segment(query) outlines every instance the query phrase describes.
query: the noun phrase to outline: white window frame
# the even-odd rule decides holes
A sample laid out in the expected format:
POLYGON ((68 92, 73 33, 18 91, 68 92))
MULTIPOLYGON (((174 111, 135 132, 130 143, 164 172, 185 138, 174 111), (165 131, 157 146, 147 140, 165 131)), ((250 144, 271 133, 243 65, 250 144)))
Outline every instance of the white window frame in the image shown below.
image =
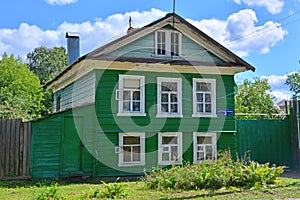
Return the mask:
MULTIPOLYGON (((159 77, 158 77, 157 80, 157 113, 156 117, 160 117, 163 118, 167 117, 172 118, 181 118, 183 117, 182 112, 182 79, 180 78, 159 77), (177 84, 177 93, 178 107, 178 111, 177 113, 167 112, 161 112, 161 93, 162 95, 161 87, 161 83, 164 82, 176 82, 177 84)), ((167 104, 170 105, 172 104, 167 104)), ((169 100, 170 102, 170 99, 169 100)))
POLYGON ((144 76, 132 75, 119 75, 119 87, 116 91, 116 99, 118 102, 118 111, 117 116, 146 116, 145 109, 145 78, 144 76), (123 99, 124 79, 140 80, 140 111, 124 111, 123 108, 123 99))
MULTIPOLYGON (((159 132, 158 135, 158 164, 161 165, 179 164, 182 164, 182 132, 159 132), (163 161, 162 159, 163 147, 167 147, 169 148, 172 146, 176 146, 176 145, 173 144, 165 145, 162 144, 162 137, 164 136, 177 137, 177 149, 178 159, 177 161, 163 161)), ((171 152, 170 153, 171 155, 171 152)))
POLYGON ((172 56, 176 57, 177 56, 181 56, 182 54, 182 34, 180 32, 173 30, 159 30, 155 32, 155 55, 158 56, 172 56), (160 32, 164 32, 165 34, 165 54, 158 54, 158 33, 160 32), (171 55, 171 34, 174 33, 178 34, 178 55, 171 55))
MULTIPOLYGON (((130 133, 119 133, 119 146, 115 148, 115 153, 118 153, 118 166, 125 166, 123 167, 130 166, 144 166, 145 164, 145 133, 143 132, 135 132, 130 133), (127 136, 140 137, 140 161, 136 162, 124 162, 123 159, 123 149, 124 145, 123 144, 123 140, 124 136, 127 136)), ((131 145, 134 146, 136 145, 131 145)))
POLYGON ((193 78, 193 112, 192 117, 217 117, 216 110, 216 81, 215 79, 197 78, 193 78), (211 113, 201 112, 197 112, 197 97, 196 84, 199 82, 210 83, 211 85, 211 90, 213 90, 209 93, 211 93, 211 113))
MULTIPOLYGON (((205 145, 197 144, 197 137, 200 136, 207 137, 211 137, 212 139, 212 145, 211 143, 212 149, 212 154, 213 158, 211 159, 216 160, 217 158, 217 133, 207 132, 209 133, 198 132, 194 132, 193 135, 193 160, 195 163, 198 162, 202 162, 206 160, 207 159, 202 160, 198 160, 197 157, 198 150, 198 146, 204 146, 208 146, 209 145, 205 145)), ((206 157, 206 151, 205 147, 204 148, 204 157, 206 157)))

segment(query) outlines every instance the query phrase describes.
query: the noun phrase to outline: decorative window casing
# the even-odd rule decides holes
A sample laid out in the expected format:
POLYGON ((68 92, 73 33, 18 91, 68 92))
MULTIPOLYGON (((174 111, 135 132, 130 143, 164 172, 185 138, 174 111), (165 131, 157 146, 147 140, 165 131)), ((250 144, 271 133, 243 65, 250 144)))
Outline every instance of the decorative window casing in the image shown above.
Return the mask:
POLYGON ((121 166, 140 166, 145 165, 145 133, 119 133, 119 145, 115 150, 119 155, 119 160, 118 165, 121 166))
POLYGON ((158 133, 158 164, 161 165, 180 164, 182 163, 182 133, 180 132, 170 132, 166 133, 158 133))
POLYGON ((158 56, 181 56, 182 46, 182 35, 180 32, 173 30, 160 30, 155 32, 155 54, 158 56))
POLYGON ((194 78, 193 81, 193 117, 217 117, 216 112, 216 80, 214 79, 204 79, 194 78))
POLYGON ((182 79, 180 78, 172 78, 158 77, 157 80, 157 113, 156 117, 177 117, 181 118, 182 116, 182 79))
POLYGON ((144 76, 126 75, 119 75, 119 89, 116 90, 116 100, 118 100, 118 116, 145 116, 145 78, 144 76))
POLYGON ((213 160, 217 158, 217 134, 215 133, 202 133, 194 132, 193 135, 193 152, 194 162, 201 162, 207 160, 213 160))

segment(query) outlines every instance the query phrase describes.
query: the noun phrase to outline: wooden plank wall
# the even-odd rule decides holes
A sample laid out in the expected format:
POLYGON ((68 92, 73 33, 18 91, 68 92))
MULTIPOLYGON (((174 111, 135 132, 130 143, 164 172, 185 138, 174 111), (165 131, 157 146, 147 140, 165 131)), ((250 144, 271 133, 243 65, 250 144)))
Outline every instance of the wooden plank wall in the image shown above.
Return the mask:
POLYGON ((6 178, 29 177, 30 153, 31 128, 31 122, 24 122, 20 119, 0 119, 0 179, 6 178))

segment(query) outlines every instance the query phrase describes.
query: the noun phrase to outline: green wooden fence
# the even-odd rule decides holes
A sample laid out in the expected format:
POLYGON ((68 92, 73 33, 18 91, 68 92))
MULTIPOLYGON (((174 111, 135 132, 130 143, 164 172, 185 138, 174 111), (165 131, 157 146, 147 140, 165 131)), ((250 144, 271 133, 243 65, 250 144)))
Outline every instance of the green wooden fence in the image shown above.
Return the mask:
POLYGON ((237 128, 238 150, 239 156, 243 156, 248 152, 251 159, 257 161, 261 163, 267 163, 286 166, 293 167, 293 159, 292 136, 293 132, 292 127, 292 121, 290 116, 289 116, 282 120, 236 120, 237 128))

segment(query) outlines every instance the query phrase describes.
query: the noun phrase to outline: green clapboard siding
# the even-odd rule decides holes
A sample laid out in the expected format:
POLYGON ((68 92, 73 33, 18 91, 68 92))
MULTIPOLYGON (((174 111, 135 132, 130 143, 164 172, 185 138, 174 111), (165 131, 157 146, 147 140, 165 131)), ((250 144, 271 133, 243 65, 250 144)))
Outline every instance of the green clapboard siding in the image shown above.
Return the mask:
POLYGON ((89 106, 82 108, 54 114, 44 119, 40 119, 32 122, 31 160, 30 169, 30 173, 33 178, 55 178, 63 176, 90 175, 93 175, 94 171, 94 163, 95 161, 93 156, 95 143, 95 119, 92 114, 94 106, 89 106))
POLYGON ((261 163, 266 163, 268 162, 272 164, 281 165, 292 167, 293 156, 292 152, 291 137, 292 132, 291 127, 291 119, 292 118, 288 117, 283 120, 237 120, 238 140, 238 152, 240 156, 244 156, 247 152, 252 159, 261 163))
MULTIPOLYGON (((169 131, 192 132, 196 131, 203 132, 208 132, 235 131, 235 122, 232 115, 225 116, 218 113, 218 118, 192 118, 192 79, 203 77, 199 74, 189 74, 167 73, 139 72, 133 72, 105 70, 106 71, 99 70, 97 71, 96 102, 95 107, 97 114, 99 124, 104 132, 118 132, 123 131, 127 132, 144 131, 148 132, 169 131), (143 117, 131 117, 117 116, 118 108, 118 102, 115 98, 116 90, 118 87, 118 74, 145 75, 145 89, 146 97, 145 107, 147 116, 143 117), (182 97, 183 113, 183 118, 156 118, 157 86, 157 77, 177 77, 182 78, 182 83, 183 93, 182 97)), ((207 75, 203 78, 212 78, 216 79, 217 87, 217 110, 234 110, 234 83, 233 76, 227 76, 207 75)))
POLYGON ((157 166, 158 156, 158 132, 182 132, 183 138, 183 158, 184 162, 193 162, 193 132, 218 132, 218 150, 229 149, 235 154, 237 150, 237 137, 235 133, 235 122, 232 114, 227 116, 218 113, 217 118, 192 118, 192 78, 212 78, 216 79, 217 87, 217 109, 234 110, 234 83, 233 76, 224 76, 192 74, 164 73, 142 72, 132 72, 112 70, 96 70, 95 78, 96 82, 95 105, 88 106, 54 114, 49 117, 32 122, 33 132, 32 131, 31 161, 31 174, 33 178, 41 178, 83 175, 94 176, 117 176, 137 174, 143 174, 144 170, 148 171, 157 166), (121 117, 116 115, 118 111, 118 103, 115 99, 115 95, 118 84, 118 74, 127 74, 144 75, 146 83, 145 89, 146 97, 146 117, 121 117), (157 84, 157 77, 178 77, 182 78, 183 87, 183 118, 156 118, 157 84), (146 166, 118 167, 118 155, 115 151, 115 147, 119 145, 119 132, 145 132, 146 136, 145 146, 146 150, 145 162, 146 166))
MULTIPOLYGON (((162 57, 156 57, 154 56, 155 52, 155 32, 149 34, 118 49, 108 54, 108 55, 116 57, 142 58, 147 59, 153 59, 155 57, 156 59, 166 59, 162 57)), ((195 42, 186 36, 182 34, 182 59, 191 61, 214 62, 220 63, 224 61, 195 42)), ((172 27, 168 26, 162 29, 172 29, 172 27)))

